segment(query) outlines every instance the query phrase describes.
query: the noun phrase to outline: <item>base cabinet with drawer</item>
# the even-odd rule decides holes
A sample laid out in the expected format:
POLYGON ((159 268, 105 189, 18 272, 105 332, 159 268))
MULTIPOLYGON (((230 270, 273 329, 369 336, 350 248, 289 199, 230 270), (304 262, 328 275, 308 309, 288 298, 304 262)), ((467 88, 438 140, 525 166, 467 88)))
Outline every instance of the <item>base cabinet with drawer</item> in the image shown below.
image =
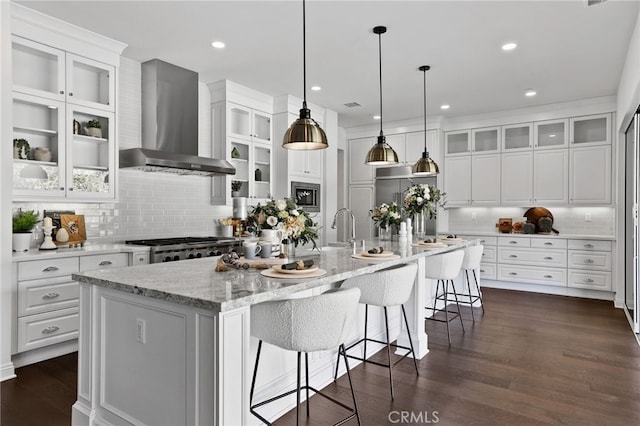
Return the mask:
POLYGON ((483 280, 483 285, 504 288, 546 292, 578 296, 608 298, 606 292, 612 292, 612 281, 613 249, 611 240, 572 238, 565 238, 553 236, 513 234, 501 234, 497 236, 484 236, 467 234, 465 238, 478 240, 485 247, 480 268, 480 276, 483 280), (525 286, 530 284, 544 287, 525 286))
MULTIPOLYGON (((13 362, 17 367, 62 354, 57 352, 47 356, 47 347, 76 339, 78 335, 79 323, 79 284, 71 279, 71 274, 81 271, 127 266, 134 263, 130 253, 106 253, 103 254, 82 255, 48 259, 18 261, 14 264, 13 275, 16 290, 14 304, 15 308, 12 344, 12 355, 20 355, 36 349, 41 349, 42 353, 25 356, 26 361, 13 362)), ((135 261, 138 257, 132 257, 135 261)))

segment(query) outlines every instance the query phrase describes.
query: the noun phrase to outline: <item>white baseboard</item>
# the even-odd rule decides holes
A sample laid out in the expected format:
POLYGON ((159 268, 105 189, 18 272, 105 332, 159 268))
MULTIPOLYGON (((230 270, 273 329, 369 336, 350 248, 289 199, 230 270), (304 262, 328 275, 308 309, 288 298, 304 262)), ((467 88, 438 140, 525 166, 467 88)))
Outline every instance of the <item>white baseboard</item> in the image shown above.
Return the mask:
POLYGON ((76 339, 41 348, 13 355, 12 360, 13 364, 16 368, 32 364, 74 352, 78 351, 78 343, 76 339))
POLYGON ((7 380, 12 379, 16 377, 14 363, 10 362, 0 366, 0 382, 7 380))

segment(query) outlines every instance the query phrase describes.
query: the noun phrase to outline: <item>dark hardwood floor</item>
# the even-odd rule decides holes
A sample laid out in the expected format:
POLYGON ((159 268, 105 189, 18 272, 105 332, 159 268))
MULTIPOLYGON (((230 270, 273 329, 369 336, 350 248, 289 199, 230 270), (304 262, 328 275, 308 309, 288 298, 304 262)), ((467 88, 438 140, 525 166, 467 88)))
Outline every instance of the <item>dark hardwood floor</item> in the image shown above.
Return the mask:
MULTIPOLYGON (((426 321, 430 353, 419 362, 420 377, 416 376, 412 363, 406 359, 394 368, 395 401, 389 399, 387 370, 373 365, 361 365, 352 370, 363 425, 406 424, 474 425, 530 425, 553 424, 588 425, 625 425, 640 424, 640 351, 622 310, 615 309, 610 302, 484 288, 486 314, 476 309, 476 323, 472 324, 469 309, 463 312, 467 331, 463 335, 458 322, 451 322, 452 346, 447 346, 446 324, 426 321)), ((0 424, 4 426, 51 425, 69 425, 76 389, 76 355, 72 354, 17 370, 18 378, 3 382, 1 386, 0 424)), ((319 396, 311 398, 311 418, 301 417, 301 424, 315 425, 330 424, 340 419, 345 413, 319 396)), ((347 402, 350 398, 346 376, 324 389, 327 393, 347 402)), ((276 425, 295 424, 294 410, 279 420, 276 425)), ((375 356, 384 361, 387 352, 382 351, 375 356)))

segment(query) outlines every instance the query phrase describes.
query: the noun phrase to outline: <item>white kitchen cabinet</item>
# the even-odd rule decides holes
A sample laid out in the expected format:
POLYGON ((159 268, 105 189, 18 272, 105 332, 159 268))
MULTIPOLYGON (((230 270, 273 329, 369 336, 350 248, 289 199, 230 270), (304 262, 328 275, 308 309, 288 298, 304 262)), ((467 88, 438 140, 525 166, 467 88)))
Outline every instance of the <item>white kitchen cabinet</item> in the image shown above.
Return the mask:
POLYGON ((501 127, 502 152, 527 151, 533 149, 533 123, 523 123, 521 124, 505 125, 501 127))
MULTIPOLYGON (((425 134, 423 130, 419 132, 410 132, 405 134, 405 163, 412 166, 421 158, 424 150, 425 140, 425 134)), ((438 132, 435 130, 428 130, 426 133, 426 139, 427 151, 431 159, 433 159, 440 167, 441 163, 441 150, 439 149, 438 138, 438 132)))
MULTIPOLYGON (((367 239, 372 239, 374 236, 374 229, 373 222, 370 217, 369 212, 374 208, 375 198, 375 190, 373 186, 349 186, 349 207, 355 216, 356 230, 356 240, 367 239)), ((347 214, 341 213, 341 217, 345 222, 345 234, 351 236, 351 221, 347 214)))
POLYGON ((271 144, 272 133, 271 114, 249 107, 231 102, 228 103, 228 136, 250 141, 254 141, 271 144))
POLYGON ((288 156, 289 172, 292 178, 297 178, 306 181, 318 182, 322 180, 323 150, 288 150, 288 156))
POLYGON ((533 190, 533 201, 538 204, 568 204, 568 169, 569 165, 567 149, 559 149, 557 150, 542 150, 534 151, 533 162, 533 177, 534 181, 533 190))
POLYGON ((27 200, 56 198, 79 200, 91 200, 114 199, 116 178, 115 155, 117 148, 115 137, 115 66, 97 61, 16 36, 12 40, 13 76, 13 139, 26 139, 31 149, 27 159, 15 158, 13 164, 14 200, 27 200), (87 122, 97 120, 101 126, 102 137, 87 136, 87 122))
POLYGON ((612 157, 610 145, 597 145, 574 148, 573 145, 569 152, 570 157, 569 200, 571 204, 610 204, 612 201, 612 157))
POLYGON ((448 206, 467 206, 471 204, 471 185, 472 163, 470 154, 462 156, 453 156, 445 157, 444 162, 444 191, 447 195, 446 197, 448 206))
POLYGON ((232 181, 241 182, 240 196, 250 198, 251 204, 267 200, 273 192, 272 121, 272 97, 226 80, 208 84, 211 93, 212 157, 224 158, 236 168, 236 175, 214 176, 212 180, 212 189, 211 204, 232 205, 232 181))
POLYGON ((526 206, 531 204, 533 200, 533 151, 517 151, 517 152, 502 153, 501 176, 501 205, 508 205, 526 206))
POLYGON ((473 205, 496 205, 500 204, 501 169, 501 158, 500 154, 478 155, 471 155, 471 199, 473 205))
POLYGON ((491 127, 474 129, 471 132, 471 143, 473 155, 481 154, 500 153, 501 143, 500 139, 501 135, 500 126, 495 127, 491 127))
POLYGON ((352 185, 369 184, 373 185, 375 168, 366 164, 365 161, 367 154, 370 149, 376 142, 376 137, 371 137, 369 138, 362 138, 349 140, 349 183, 352 185))
POLYGON ((105 110, 115 112, 115 66, 77 55, 17 36, 12 37, 12 46, 13 90, 18 92, 105 110))
POLYGON ((564 148, 568 147, 569 135, 568 127, 569 123, 569 119, 554 119, 556 120, 551 120, 536 122, 534 124, 534 149, 539 150, 564 148))
POLYGON ((577 146, 611 144, 611 113, 602 114, 570 118, 570 143, 572 147, 577 146))
POLYGON ((576 288, 611 291, 612 287, 612 274, 613 254, 611 241, 593 240, 583 240, 569 239, 568 262, 568 286, 576 288))
POLYGON ((468 155, 471 151, 471 130, 463 130, 461 131, 455 131, 445 132, 444 136, 445 140, 445 156, 453 156, 468 155))
MULTIPOLYGON (((406 164, 405 145, 405 134, 390 134, 385 136, 386 143, 392 147, 396 153, 398 158, 398 165, 406 164)), ((381 166, 384 167, 389 167, 387 166, 381 166)))

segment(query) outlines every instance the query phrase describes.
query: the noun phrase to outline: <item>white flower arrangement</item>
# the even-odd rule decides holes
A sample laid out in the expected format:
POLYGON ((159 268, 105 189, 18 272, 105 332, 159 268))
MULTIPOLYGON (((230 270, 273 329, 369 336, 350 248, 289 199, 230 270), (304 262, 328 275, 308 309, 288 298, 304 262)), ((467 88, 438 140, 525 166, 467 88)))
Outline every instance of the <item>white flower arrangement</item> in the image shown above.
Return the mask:
POLYGON ((414 215, 419 213, 426 212, 429 214, 429 218, 435 218, 437 214, 437 207, 443 207, 446 203, 445 199, 446 194, 441 192, 437 187, 426 184, 417 184, 408 188, 405 193, 404 202, 404 208, 407 215, 414 215))
POLYGON ((258 204, 251 213, 251 217, 259 229, 274 229, 281 230, 285 236, 293 242, 296 246, 300 243, 312 242, 315 249, 316 245, 315 240, 318 237, 317 232, 317 225, 303 209, 297 206, 293 200, 289 198, 273 200, 267 201, 264 205, 258 204))

